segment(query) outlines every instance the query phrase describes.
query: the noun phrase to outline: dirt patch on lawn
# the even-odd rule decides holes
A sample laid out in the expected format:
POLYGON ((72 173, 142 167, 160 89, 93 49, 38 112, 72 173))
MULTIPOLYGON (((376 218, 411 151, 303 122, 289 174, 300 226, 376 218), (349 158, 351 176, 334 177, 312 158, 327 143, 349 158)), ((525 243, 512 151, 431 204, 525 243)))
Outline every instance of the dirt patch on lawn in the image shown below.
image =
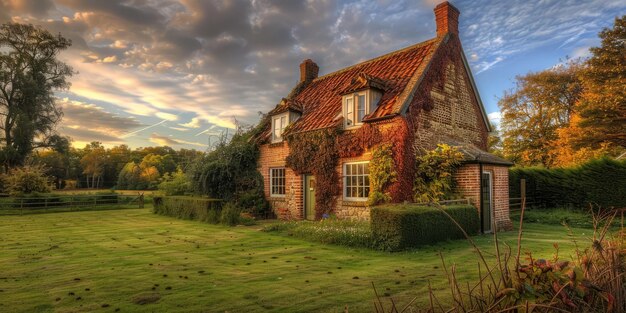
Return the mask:
POLYGON ((161 297, 161 295, 157 293, 145 293, 136 295, 132 298, 132 302, 139 305, 143 305, 148 304, 155 303, 159 301, 161 297))

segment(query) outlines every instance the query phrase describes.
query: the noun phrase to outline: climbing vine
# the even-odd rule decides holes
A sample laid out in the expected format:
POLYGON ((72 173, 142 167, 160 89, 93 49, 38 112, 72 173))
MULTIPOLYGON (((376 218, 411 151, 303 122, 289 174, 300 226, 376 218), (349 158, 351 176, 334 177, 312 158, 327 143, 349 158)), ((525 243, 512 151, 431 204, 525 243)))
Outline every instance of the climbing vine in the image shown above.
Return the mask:
POLYGON ((297 174, 303 174, 307 173, 315 175, 316 179, 315 199, 316 201, 316 218, 320 218, 324 214, 330 213, 339 190, 338 183, 339 178, 336 169, 338 164, 339 156, 338 150, 336 146, 336 138, 339 131, 337 128, 333 128, 293 134, 287 136, 287 140, 290 148, 290 152, 286 159, 286 165, 294 170, 297 174))
POLYGON ((369 178, 371 187, 368 202, 369 205, 375 205, 381 203, 389 203, 392 199, 390 193, 386 191, 386 190, 390 184, 397 181, 397 170, 396 172, 393 156, 392 145, 388 143, 374 148, 372 152, 372 158, 369 164, 369 178))
POLYGON ((414 201, 422 203, 425 202, 429 203, 433 202, 437 202, 441 200, 451 193, 453 185, 452 175, 463 159, 463 154, 456 148, 443 144, 439 144, 436 149, 426 152, 425 154, 416 156, 416 173, 413 190, 414 192, 414 201))

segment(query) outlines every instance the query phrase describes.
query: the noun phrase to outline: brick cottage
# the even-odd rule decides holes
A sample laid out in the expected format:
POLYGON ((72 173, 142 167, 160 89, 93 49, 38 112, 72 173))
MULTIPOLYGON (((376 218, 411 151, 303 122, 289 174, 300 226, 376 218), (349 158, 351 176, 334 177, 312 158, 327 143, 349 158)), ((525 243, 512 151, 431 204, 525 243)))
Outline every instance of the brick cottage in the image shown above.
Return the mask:
POLYGON ((368 163, 371 159, 372 148, 383 143, 392 143, 394 164, 398 174, 397 180, 386 190, 391 196, 393 202, 411 201, 415 168, 414 164, 416 151, 432 150, 441 142, 458 148, 464 155, 464 163, 455 174, 456 191, 469 199, 479 210, 485 233, 491 231, 494 226, 500 229, 510 228, 508 193, 508 168, 512 163, 486 152, 488 134, 491 128, 461 45, 458 28, 459 11, 447 1, 434 8, 438 36, 421 43, 318 77, 319 67, 310 59, 300 64, 300 80, 289 95, 267 114, 263 130, 257 137, 260 147, 259 171, 264 175, 265 195, 276 215, 282 219, 319 219, 322 212, 329 212, 340 218, 369 219, 367 200, 370 189, 368 163), (308 172, 298 171, 288 166, 286 160, 291 151, 286 139, 297 135, 329 129, 338 130, 336 141, 338 160, 335 169, 331 204, 324 208, 320 208, 320 179, 313 168, 308 172))

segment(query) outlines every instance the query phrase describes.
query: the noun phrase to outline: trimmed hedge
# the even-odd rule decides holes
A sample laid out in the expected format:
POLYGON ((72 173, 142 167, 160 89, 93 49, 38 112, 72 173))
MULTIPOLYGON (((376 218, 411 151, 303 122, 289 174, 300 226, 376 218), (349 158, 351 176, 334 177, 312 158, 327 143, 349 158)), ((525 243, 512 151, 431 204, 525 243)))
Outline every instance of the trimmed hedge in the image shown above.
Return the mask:
POLYGON ((526 198, 534 200, 535 204, 549 208, 571 206, 575 208, 586 209, 591 204, 597 205, 603 208, 620 207, 626 207, 626 161, 617 161, 606 157, 588 162, 577 167, 548 169, 535 167, 525 168, 512 168, 509 175, 510 197, 520 197, 520 179, 526 179, 526 198))
MULTIPOLYGON (((371 208, 371 225, 373 238, 377 246, 383 250, 394 251, 426 245, 430 245, 440 241, 465 238, 463 234, 453 222, 438 208, 421 206, 414 204, 401 204, 380 206, 371 208)), ((480 221, 477 209, 470 205, 451 205, 442 208, 459 223, 469 235, 478 234, 480 229, 480 221)))
POLYGON ((220 223, 222 212, 222 201, 218 199, 186 196, 156 196, 153 198, 154 208, 154 213, 184 219, 197 220, 215 224, 220 223))

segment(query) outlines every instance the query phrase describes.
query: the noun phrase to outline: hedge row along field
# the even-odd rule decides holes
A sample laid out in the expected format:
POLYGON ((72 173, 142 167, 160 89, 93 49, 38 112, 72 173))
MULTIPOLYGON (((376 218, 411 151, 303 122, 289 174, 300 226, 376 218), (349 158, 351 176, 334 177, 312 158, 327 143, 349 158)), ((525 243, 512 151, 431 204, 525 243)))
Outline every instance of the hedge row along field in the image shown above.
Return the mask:
POLYGON ((605 208, 618 207, 626 207, 626 162, 605 158, 594 160, 577 167, 548 169, 535 167, 531 168, 514 168, 510 170, 510 197, 520 197, 520 179, 526 179, 526 198, 534 200, 536 204, 550 208, 557 207, 571 206, 582 209, 589 208, 591 204, 605 208))
MULTIPOLYGON (((384 250, 394 251, 426 245, 430 245, 440 241, 465 238, 463 234, 457 226, 439 208, 419 206, 415 204, 406 204, 402 205, 385 205, 371 208, 371 221, 372 235, 378 247, 384 250)), ((476 208, 470 205, 443 206, 443 210, 458 222, 469 235, 474 235, 478 233, 480 228, 479 216, 476 208)))
POLYGON ((198 220, 204 222, 216 224, 220 222, 222 210, 222 200, 207 198, 184 196, 164 196, 162 197, 154 197, 154 213, 169 216, 176 217, 181 219, 198 220))

